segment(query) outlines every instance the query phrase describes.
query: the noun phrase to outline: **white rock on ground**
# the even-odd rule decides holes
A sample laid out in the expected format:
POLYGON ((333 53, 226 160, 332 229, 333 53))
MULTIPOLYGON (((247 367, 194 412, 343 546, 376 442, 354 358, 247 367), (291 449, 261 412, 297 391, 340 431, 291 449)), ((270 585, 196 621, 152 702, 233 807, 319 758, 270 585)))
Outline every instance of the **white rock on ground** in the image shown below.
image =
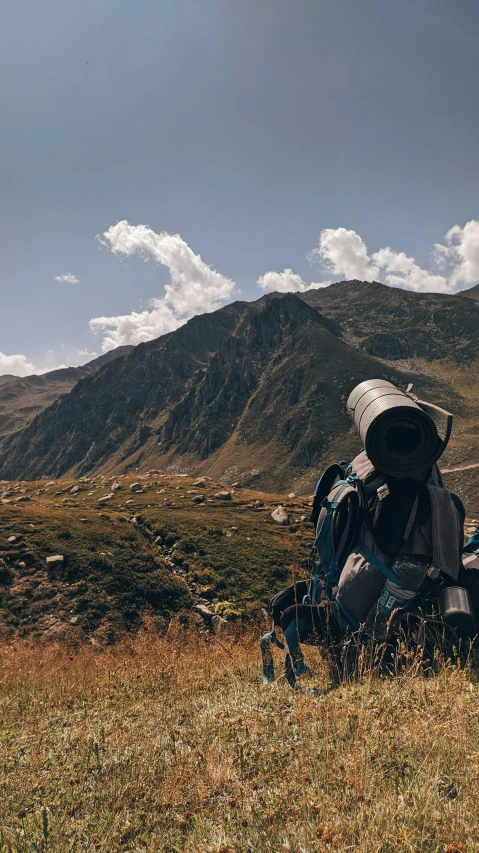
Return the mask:
POLYGON ((130 487, 130 491, 137 493, 143 491, 143 486, 139 483, 132 483, 130 487))
POLYGON ((98 503, 106 503, 111 500, 114 496, 112 493, 110 493, 98 499, 98 503))
POLYGON ((231 492, 227 491, 223 491, 216 494, 215 493, 215 498, 218 500, 232 500, 232 497, 231 492))
POLYGON ((46 558, 46 563, 47 567, 54 567, 62 564, 64 560, 64 556, 62 555, 53 555, 46 558))
POLYGON ((290 521, 289 516, 283 506, 278 506, 271 514, 271 516, 275 522, 279 524, 284 526, 289 525, 290 521))

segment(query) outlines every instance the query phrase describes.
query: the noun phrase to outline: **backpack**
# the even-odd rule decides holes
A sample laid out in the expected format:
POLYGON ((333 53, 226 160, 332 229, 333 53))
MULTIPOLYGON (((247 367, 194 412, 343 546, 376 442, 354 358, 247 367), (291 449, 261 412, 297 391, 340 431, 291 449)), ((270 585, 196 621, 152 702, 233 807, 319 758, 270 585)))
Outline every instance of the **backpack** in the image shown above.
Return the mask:
MULTIPOLYGON (((261 639, 264 684, 275 680, 271 644, 284 648, 276 635, 276 626, 282 628, 288 647, 286 674, 290 685, 295 687, 296 677, 306 671, 299 643, 318 643, 318 637, 333 643, 340 642, 346 632, 358 630, 370 608, 378 598, 387 578, 398 584, 398 579, 377 555, 374 521, 381 517, 384 498, 399 487, 375 470, 364 452, 351 463, 341 462, 328 467, 316 484, 310 520, 315 525, 316 533, 309 560, 310 580, 298 582, 276 594, 270 601, 269 611, 273 621, 272 628, 261 639), (367 548, 358 538, 364 523, 370 530, 371 547, 367 548)), ((415 521, 418 510, 417 495, 421 485, 419 481, 406 483, 391 505, 400 507, 398 518, 393 513, 394 535, 388 554, 386 544, 381 542, 382 552, 392 561, 415 521)), ((438 485, 443 485, 437 465, 433 473, 438 485)))

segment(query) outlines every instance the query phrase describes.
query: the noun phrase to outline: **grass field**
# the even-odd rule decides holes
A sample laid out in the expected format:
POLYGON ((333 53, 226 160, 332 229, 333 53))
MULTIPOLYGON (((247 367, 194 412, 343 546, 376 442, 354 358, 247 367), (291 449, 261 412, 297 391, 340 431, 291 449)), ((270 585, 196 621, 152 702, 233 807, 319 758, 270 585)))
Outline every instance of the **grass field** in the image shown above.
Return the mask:
MULTIPOLYGON (((225 634, 220 637, 188 633, 175 619, 163 637, 149 628, 112 647, 85 645, 75 652, 62 643, 4 642, 0 650, 1 741, 0 752, 0 853, 87 851, 131 851, 137 853, 245 853, 249 851, 327 851, 462 853, 479 850, 478 789, 479 777, 479 686, 473 668, 444 667, 435 677, 423 678, 412 660, 397 679, 366 675, 321 697, 292 692, 282 680, 263 688, 256 635, 225 634)), ((324 687, 329 674, 315 649, 308 655, 324 687)))

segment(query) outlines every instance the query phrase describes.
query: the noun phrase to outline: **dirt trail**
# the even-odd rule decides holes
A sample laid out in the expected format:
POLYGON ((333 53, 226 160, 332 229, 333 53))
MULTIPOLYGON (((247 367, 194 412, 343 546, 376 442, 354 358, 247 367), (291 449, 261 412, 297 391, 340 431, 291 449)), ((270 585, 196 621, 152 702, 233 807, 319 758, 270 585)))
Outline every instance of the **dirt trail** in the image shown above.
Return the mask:
POLYGON ((470 470, 470 469, 479 468, 479 462, 475 462, 464 466, 450 468, 448 469, 442 469, 441 473, 445 474, 450 473, 461 471, 470 470))

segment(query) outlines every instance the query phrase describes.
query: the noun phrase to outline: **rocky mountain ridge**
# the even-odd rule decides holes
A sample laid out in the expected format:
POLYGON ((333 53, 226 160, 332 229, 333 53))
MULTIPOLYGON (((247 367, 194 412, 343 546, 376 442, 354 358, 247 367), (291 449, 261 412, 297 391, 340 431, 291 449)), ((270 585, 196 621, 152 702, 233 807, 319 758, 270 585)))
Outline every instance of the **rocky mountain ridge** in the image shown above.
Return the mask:
POLYGON ((402 361, 413 358, 422 358, 428 361, 437 361, 446 358, 459 365, 464 365, 479 357, 479 307, 469 301, 479 296, 479 286, 455 295, 446 295, 434 293, 421 293, 385 286, 377 282, 345 281, 326 288, 314 290, 301 294, 301 298, 336 324, 337 333, 352 345, 375 357, 392 361, 402 361))
POLYGON ((479 350, 479 305, 467 297, 413 293, 375 283, 350 281, 302 294, 270 294, 253 303, 237 302, 210 314, 195 317, 177 331, 137 347, 84 380, 34 419, 27 428, 3 439, 0 446, 0 477, 33 479, 43 476, 79 476, 91 471, 124 472, 155 467, 174 472, 183 471, 270 489, 309 488, 320 466, 333 459, 350 457, 360 448, 345 412, 345 402, 352 387, 367 377, 382 376, 404 387, 412 381, 418 394, 455 412, 457 419, 448 462, 473 461, 479 428, 476 369, 479 350))

